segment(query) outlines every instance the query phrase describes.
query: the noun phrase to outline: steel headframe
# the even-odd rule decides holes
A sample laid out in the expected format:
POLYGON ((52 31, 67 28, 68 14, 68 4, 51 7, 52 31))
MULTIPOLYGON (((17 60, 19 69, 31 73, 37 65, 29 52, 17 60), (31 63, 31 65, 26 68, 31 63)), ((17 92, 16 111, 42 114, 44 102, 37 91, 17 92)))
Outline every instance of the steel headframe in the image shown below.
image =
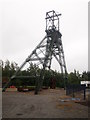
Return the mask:
POLYGON ((56 57, 55 58, 59 64, 61 69, 61 72, 63 76, 64 83, 64 87, 66 86, 67 78, 67 71, 65 61, 64 53, 63 49, 62 40, 61 41, 62 34, 60 33, 59 26, 59 16, 62 14, 55 14, 57 13, 53 10, 46 13, 46 28, 45 33, 46 31, 46 35, 43 39, 36 47, 32 52, 26 59, 16 72, 11 78, 8 83, 4 86, 3 90, 5 90, 8 86, 9 84, 10 86, 10 81, 16 78, 17 78, 17 76, 20 70, 24 67, 27 62, 35 61, 40 62, 38 63, 42 65, 42 69, 40 75, 39 74, 39 78, 36 82, 36 85, 35 94, 38 94, 38 92, 42 87, 45 74, 45 70, 48 69, 50 70, 51 68, 52 57, 56 57))
POLYGON ((50 29, 55 29, 59 31, 59 16, 61 16, 61 14, 56 14, 56 13, 53 9, 52 11, 46 12, 46 19, 45 17, 46 21, 46 31, 50 29))

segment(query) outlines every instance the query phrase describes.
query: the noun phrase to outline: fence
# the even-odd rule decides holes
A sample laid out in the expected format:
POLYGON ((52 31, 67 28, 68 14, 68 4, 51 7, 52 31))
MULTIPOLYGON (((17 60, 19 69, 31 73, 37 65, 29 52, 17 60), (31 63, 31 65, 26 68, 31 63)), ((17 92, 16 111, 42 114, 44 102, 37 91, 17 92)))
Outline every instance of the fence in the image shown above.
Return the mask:
POLYGON ((85 101, 86 97, 86 86, 84 85, 80 85, 75 84, 71 85, 68 85, 66 88, 66 95, 72 95, 72 97, 75 97, 75 93, 82 91, 83 91, 83 96, 85 101))

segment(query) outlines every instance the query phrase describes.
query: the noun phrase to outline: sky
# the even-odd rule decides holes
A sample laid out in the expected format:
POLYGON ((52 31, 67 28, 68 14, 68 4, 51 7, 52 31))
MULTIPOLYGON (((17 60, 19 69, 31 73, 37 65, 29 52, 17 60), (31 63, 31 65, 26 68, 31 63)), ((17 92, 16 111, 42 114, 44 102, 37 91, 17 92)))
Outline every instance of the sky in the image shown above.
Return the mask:
MULTIPOLYGON (((54 10, 57 12, 62 14, 62 16, 60 16, 60 31, 62 34, 62 40, 65 57, 66 64, 67 70, 68 72, 72 72, 75 69, 80 72, 87 71, 88 69, 88 0, 37 0, 1 0, 0 3, 0 58, 4 61, 8 60, 7 59, 11 61, 15 61, 20 66, 28 56, 35 48, 44 37, 46 35, 45 31, 46 21, 45 23, 46 12, 51 11, 49 10, 54 10)), ((55 61, 56 62, 52 62, 52 69, 59 71, 59 67, 57 62, 55 61)))

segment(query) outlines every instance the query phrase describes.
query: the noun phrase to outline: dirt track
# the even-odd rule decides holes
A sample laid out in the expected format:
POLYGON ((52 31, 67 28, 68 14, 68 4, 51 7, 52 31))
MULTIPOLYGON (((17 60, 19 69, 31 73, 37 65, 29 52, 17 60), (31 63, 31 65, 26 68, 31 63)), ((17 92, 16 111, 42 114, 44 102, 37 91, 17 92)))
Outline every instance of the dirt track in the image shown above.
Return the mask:
POLYGON ((80 104, 78 104, 73 101, 65 102, 61 102, 60 99, 66 98, 64 90, 54 89, 47 89, 49 90, 44 90, 37 95, 34 95, 34 92, 21 92, 23 93, 19 92, 3 92, 2 98, 3 100, 3 107, 2 111, 3 115, 3 118, 88 118, 88 107, 80 104))

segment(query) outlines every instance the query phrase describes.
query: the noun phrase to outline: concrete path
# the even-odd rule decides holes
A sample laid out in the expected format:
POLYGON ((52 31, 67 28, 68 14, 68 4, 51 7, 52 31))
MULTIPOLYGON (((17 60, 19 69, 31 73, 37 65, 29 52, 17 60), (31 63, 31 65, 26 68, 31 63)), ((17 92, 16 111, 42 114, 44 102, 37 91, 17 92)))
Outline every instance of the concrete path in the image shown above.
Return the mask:
POLYGON ((65 102, 61 102, 60 99, 63 99, 61 98, 66 97, 65 95, 65 91, 63 90, 55 89, 50 89, 48 90, 44 90, 37 95, 34 95, 34 92, 23 92, 25 93, 17 92, 3 92, 2 98, 3 100, 2 104, 3 106, 2 112, 3 114, 3 118, 88 118, 88 107, 80 104, 78 104, 73 101, 65 102))

